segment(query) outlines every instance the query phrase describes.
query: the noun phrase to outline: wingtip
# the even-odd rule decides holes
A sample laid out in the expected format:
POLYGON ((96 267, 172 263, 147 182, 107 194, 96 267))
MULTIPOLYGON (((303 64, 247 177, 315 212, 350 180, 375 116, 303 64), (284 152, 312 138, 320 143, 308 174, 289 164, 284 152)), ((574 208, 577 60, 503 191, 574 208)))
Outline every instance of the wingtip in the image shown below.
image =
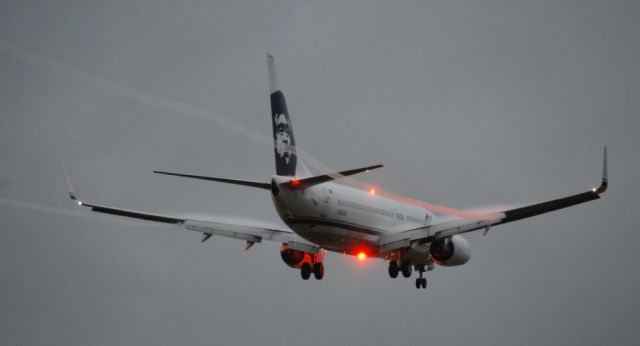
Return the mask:
POLYGON ((77 200, 77 198, 74 191, 66 166, 67 165, 63 162, 61 163, 64 175, 67 190, 69 197, 73 200, 77 200))
POLYGON ((604 146, 603 165, 603 181, 609 180, 608 179, 608 167, 607 150, 607 146, 604 146))
POLYGON ((180 175, 178 174, 165 171, 163 171, 153 170, 152 172, 156 174, 165 175, 180 175))
POLYGON ((600 186, 596 189, 593 190, 598 194, 604 193, 607 190, 608 186, 608 163, 607 150, 607 146, 604 146, 603 162, 602 181, 600 186))
POLYGON ((62 162, 62 166, 63 170, 69 198, 80 206, 82 206, 83 202, 79 199, 78 198, 73 188, 66 166, 64 162, 62 162))

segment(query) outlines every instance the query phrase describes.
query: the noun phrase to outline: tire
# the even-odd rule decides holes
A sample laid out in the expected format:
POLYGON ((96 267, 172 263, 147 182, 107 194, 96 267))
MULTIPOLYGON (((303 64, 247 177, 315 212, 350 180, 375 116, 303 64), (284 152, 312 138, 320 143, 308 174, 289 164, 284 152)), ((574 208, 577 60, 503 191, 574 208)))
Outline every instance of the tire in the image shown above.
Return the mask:
POLYGON ((402 271, 403 277, 408 278, 411 276, 412 272, 411 264, 409 262, 403 261, 400 264, 400 270, 402 271))
POLYGON ((315 263, 313 266, 313 272, 315 279, 320 280, 324 277, 324 266, 322 262, 318 263, 315 263))
POLYGON ((415 283, 416 289, 420 289, 422 284, 422 279, 418 278, 417 277, 415 283))
POLYGON ((300 269, 302 279, 304 280, 308 280, 310 278, 312 269, 309 263, 303 263, 300 269))
POLYGON ((390 261, 388 269, 389 275, 392 278, 397 278, 399 273, 399 266, 397 262, 398 261, 393 260, 391 261, 390 261))
POLYGON ((423 289, 426 289, 427 287, 427 280, 426 278, 422 278, 421 281, 421 285, 423 289))

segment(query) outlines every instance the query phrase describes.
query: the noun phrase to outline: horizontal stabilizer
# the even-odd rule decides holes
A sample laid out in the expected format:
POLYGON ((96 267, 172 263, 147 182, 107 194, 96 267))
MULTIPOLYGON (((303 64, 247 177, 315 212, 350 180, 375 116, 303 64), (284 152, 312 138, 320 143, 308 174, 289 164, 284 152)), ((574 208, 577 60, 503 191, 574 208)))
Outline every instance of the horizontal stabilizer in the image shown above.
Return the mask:
POLYGON ((324 183, 332 180, 336 180, 344 177, 364 172, 383 167, 383 165, 375 165, 371 166, 338 172, 322 175, 301 179, 294 179, 284 183, 280 184, 294 190, 303 190, 312 186, 324 183))
POLYGON ((270 184, 266 183, 250 181, 232 179, 213 177, 193 175, 176 173, 167 172, 159 171, 153 171, 154 173, 168 175, 197 179, 227 183, 257 188, 269 190, 270 188, 270 184))

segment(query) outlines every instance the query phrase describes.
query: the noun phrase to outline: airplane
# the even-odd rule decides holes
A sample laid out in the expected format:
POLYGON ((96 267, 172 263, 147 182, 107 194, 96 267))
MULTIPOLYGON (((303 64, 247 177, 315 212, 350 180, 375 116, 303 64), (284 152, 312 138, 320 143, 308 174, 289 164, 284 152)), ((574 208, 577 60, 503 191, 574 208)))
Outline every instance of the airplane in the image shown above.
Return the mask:
POLYGON ((267 182, 252 181, 160 171, 153 171, 158 174, 230 184, 268 191, 278 215, 289 229, 253 226, 201 220, 122 209, 83 201, 76 196, 65 168, 69 197, 81 206, 90 208, 94 212, 181 226, 187 230, 202 233, 202 243, 214 235, 244 240, 248 251, 256 242, 271 241, 281 243, 280 254, 285 264, 299 270, 303 280, 307 280, 313 275, 316 280, 322 280, 325 274, 324 259, 327 251, 354 256, 363 259, 368 257, 386 260, 388 273, 391 278, 412 277, 412 271, 418 272, 414 287, 425 289, 428 281, 422 275, 438 266, 459 266, 468 262, 471 256, 469 244, 460 234, 481 230, 488 232, 491 227, 512 222, 598 199, 607 189, 607 147, 604 150, 601 185, 586 192, 544 202, 483 215, 473 214, 452 217, 419 205, 344 184, 345 177, 383 167, 377 165, 313 176, 303 163, 298 154, 290 117, 283 93, 278 86, 273 56, 268 53, 267 58, 276 174, 267 182))

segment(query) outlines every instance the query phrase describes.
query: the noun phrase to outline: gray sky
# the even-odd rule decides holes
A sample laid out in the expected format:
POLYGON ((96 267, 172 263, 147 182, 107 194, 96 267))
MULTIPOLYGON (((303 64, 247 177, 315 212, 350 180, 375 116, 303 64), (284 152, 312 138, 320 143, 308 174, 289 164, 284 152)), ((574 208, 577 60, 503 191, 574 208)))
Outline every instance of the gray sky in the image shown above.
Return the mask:
POLYGON ((348 6, 339 1, 4 1, 0 2, 0 214, 0 340, 9 345, 141 345, 359 344, 508 345, 634 343, 640 312, 640 277, 635 255, 640 244, 639 188, 640 108, 640 2, 631 1, 351 1, 348 6), (600 201, 493 229, 487 237, 471 233, 472 260, 464 267, 431 271, 427 291, 415 290, 413 280, 389 280, 383 260, 359 264, 352 258, 328 254, 325 280, 304 282, 280 260, 278 244, 261 244, 244 254, 242 242, 218 237, 200 245, 198 235, 168 227, 95 216, 75 209, 67 198, 60 161, 67 162, 76 189, 86 200, 150 212, 246 218, 280 224, 267 193, 231 186, 154 176, 150 170, 163 169, 265 181, 274 171, 272 148, 214 122, 161 106, 171 100, 219 114, 257 133, 271 136, 265 52, 276 54, 280 83, 287 98, 298 145, 330 168, 347 169, 380 162, 386 167, 363 178, 367 182, 409 197, 459 208, 536 202, 583 191, 599 183, 602 145, 610 146, 610 189, 600 201), (31 59, 15 49, 26 49, 45 60, 31 59), (136 91, 158 98, 145 103, 136 91))

